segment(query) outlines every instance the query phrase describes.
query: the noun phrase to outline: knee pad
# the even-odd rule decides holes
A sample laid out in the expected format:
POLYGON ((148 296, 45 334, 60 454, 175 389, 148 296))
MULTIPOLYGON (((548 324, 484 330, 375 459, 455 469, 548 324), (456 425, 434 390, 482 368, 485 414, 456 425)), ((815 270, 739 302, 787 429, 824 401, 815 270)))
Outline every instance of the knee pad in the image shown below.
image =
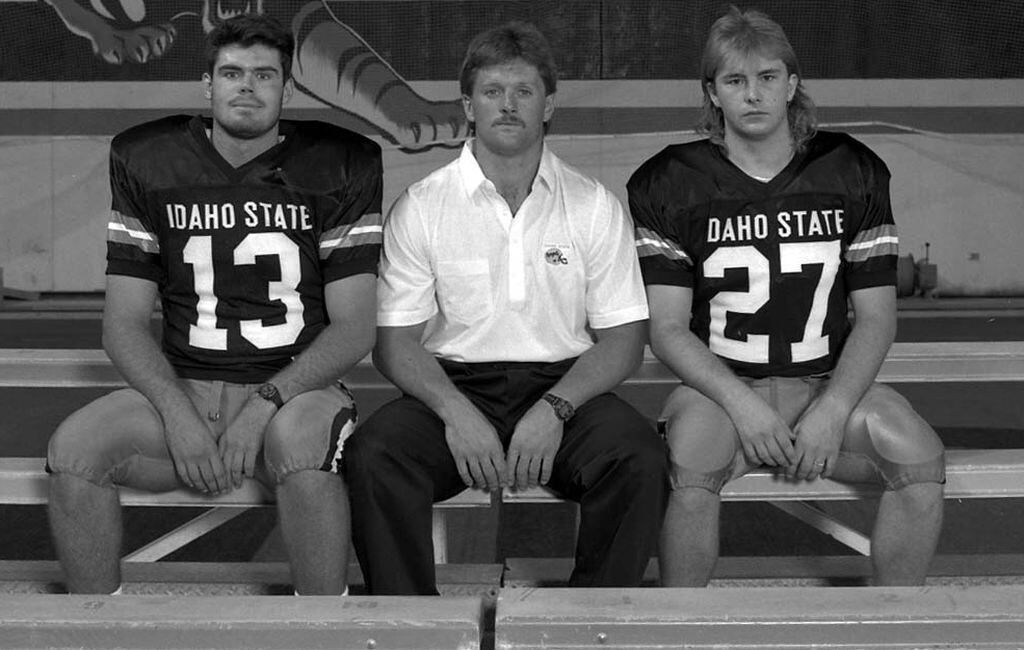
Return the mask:
POLYGON ((287 476, 298 471, 310 469, 339 474, 343 448, 346 440, 354 431, 357 423, 357 414, 354 401, 346 389, 336 392, 333 388, 301 395, 278 412, 268 425, 264 438, 264 461, 269 472, 278 483, 287 476))
POLYGON ((848 428, 848 435, 854 434, 850 450, 871 456, 884 476, 887 489, 897 489, 909 484, 925 482, 944 482, 944 446, 930 425, 916 412, 905 398, 893 389, 876 383, 862 399, 852 416, 848 428))
POLYGON ((737 456, 741 451, 735 429, 729 416, 718 404, 695 389, 680 385, 669 398, 663 410, 661 426, 670 450, 672 488, 677 489, 688 487, 699 487, 717 494, 732 476, 736 468, 737 456))
MULTIPOLYGON (((149 409, 148 403, 141 402, 141 395, 129 389, 123 389, 106 395, 82 407, 67 417, 57 428, 48 442, 46 469, 48 473, 62 473, 74 475, 100 486, 109 487, 113 485, 115 469, 147 442, 136 438, 131 424, 125 424, 125 414, 135 409, 149 409)), ((154 431, 151 435, 158 436, 162 447, 162 434, 154 431)))
POLYGON ((103 455, 97 450, 91 449, 86 436, 79 435, 79 431, 62 423, 50 438, 48 445, 45 470, 49 474, 67 474, 76 476, 102 487, 114 487, 110 474, 110 464, 103 462, 103 455))

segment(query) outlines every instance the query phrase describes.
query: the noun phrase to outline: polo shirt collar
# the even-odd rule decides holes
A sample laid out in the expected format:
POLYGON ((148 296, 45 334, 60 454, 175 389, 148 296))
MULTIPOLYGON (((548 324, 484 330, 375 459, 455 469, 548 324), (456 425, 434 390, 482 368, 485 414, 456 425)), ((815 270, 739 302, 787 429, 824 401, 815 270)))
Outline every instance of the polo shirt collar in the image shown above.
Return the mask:
MULTIPOLYGON (((475 138, 468 138, 463 146, 458 163, 459 171, 465 185, 467 193, 472 197, 488 181, 472 151, 472 144, 475 138)), ((542 155, 537 174, 534 180, 533 188, 535 190, 538 180, 550 191, 555 187, 555 157, 544 142, 542 150, 542 155)))

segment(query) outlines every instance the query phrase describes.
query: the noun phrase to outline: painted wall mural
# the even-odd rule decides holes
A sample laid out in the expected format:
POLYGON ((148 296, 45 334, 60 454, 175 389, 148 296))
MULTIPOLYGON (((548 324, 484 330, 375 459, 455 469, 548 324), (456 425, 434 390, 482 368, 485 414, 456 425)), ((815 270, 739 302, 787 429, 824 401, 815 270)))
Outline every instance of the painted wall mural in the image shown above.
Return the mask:
MULTIPOLYGON (((438 144, 455 145, 468 135, 468 125, 459 100, 431 101, 418 94, 360 35, 339 19, 327 3, 314 1, 302 5, 290 20, 296 40, 296 55, 292 66, 296 88, 337 109, 364 120, 389 141, 406 149, 415 150, 438 144)), ((147 16, 147 3, 143 0, 92 0, 88 4, 71 0, 46 0, 70 31, 89 42, 94 54, 110 64, 119 65, 129 62, 143 64, 161 57, 174 47, 178 31, 175 22, 184 17, 197 18, 203 32, 208 33, 222 20, 246 12, 264 13, 264 0, 231 3, 226 0, 162 3, 164 12, 174 4, 172 17, 163 21, 147 16)))
MULTIPOLYGON (((105 161, 111 136, 127 127, 168 114, 205 112, 201 89, 203 37, 216 23, 240 12, 268 13, 292 28, 298 45, 293 70, 298 92, 284 113, 290 118, 327 120, 378 139, 384 149, 386 204, 410 183, 451 159, 468 130, 455 82, 466 44, 478 31, 510 19, 530 19, 550 38, 560 69, 559 91, 548 142, 561 156, 597 177, 622 198, 625 180, 640 162, 670 143, 691 139, 701 99, 697 75, 703 36, 725 5, 717 0, 307 0, 0 0, 0 263, 8 286, 39 291, 98 291, 104 286, 104 227, 110 203, 105 161)), ((735 0, 740 6, 757 6, 783 24, 800 57, 803 75, 825 127, 850 131, 876 149, 893 171, 892 195, 904 252, 920 257, 928 242, 943 293, 965 295, 1024 293, 1018 260, 1024 237, 1019 215, 1024 207, 1024 75, 1024 13, 1017 4, 997 0, 945 3, 911 3, 894 0, 735 0)))

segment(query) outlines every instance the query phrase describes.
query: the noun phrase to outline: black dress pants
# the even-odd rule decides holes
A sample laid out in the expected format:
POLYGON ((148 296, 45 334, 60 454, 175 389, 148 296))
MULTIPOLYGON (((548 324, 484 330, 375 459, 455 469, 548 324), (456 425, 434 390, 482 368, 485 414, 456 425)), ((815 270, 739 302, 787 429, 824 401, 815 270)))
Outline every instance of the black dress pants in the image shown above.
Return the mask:
MULTIPOLYGON (((449 498, 465 488, 445 439, 443 421, 421 401, 406 395, 381 407, 345 442, 344 467, 350 495, 354 544, 369 593, 377 595, 437 594, 432 542, 432 503, 449 498)), ((633 407, 609 392, 578 406, 575 416, 567 422, 548 486, 564 498, 580 503, 580 525, 570 586, 625 587, 639 585, 647 563, 654 552, 669 493, 667 452, 663 440, 633 407)), ((500 363, 466 364, 442 361, 442 366, 455 384, 495 426, 504 448, 508 447, 517 420, 572 366, 573 359, 552 363, 500 363)))

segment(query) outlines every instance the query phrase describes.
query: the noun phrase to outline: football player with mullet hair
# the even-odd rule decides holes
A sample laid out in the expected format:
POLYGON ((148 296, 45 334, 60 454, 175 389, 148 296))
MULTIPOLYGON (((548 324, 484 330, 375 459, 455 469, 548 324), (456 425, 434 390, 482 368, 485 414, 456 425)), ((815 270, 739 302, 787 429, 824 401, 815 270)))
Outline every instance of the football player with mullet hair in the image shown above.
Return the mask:
POLYGON ((776 467, 793 481, 826 477, 849 482, 875 482, 883 488, 871 542, 874 585, 922 585, 941 528, 945 454, 938 436, 899 393, 874 381, 895 334, 897 237, 889 200, 889 170, 877 155, 849 135, 815 130, 813 105, 803 90, 795 55, 781 27, 762 13, 733 8, 712 25, 701 64, 706 139, 668 147, 643 164, 628 181, 628 193, 649 305, 651 350, 683 383, 668 398, 660 418, 670 447, 673 489, 660 542, 661 579, 664 586, 706 586, 718 558, 720 490, 729 481, 761 465, 776 467))
POLYGON ((376 273, 381 241, 382 168, 380 148, 367 138, 326 123, 280 120, 282 107, 293 92, 288 70, 295 45, 291 34, 270 17, 249 14, 223 21, 208 37, 209 69, 202 79, 213 117, 177 115, 133 127, 113 138, 110 156, 112 211, 107 240, 107 287, 103 326, 104 347, 130 387, 99 398, 66 418, 49 441, 47 469, 51 472, 49 508, 51 526, 69 590, 76 593, 120 593, 121 527, 118 486, 163 492, 184 487, 215 496, 241 486, 243 477, 254 477, 274 489, 296 594, 340 594, 346 591, 349 538, 348 497, 339 469, 344 438, 355 429, 356 413, 352 396, 338 379, 371 350, 375 339, 376 273), (162 342, 155 341, 150 325, 155 300, 162 305, 162 342))

